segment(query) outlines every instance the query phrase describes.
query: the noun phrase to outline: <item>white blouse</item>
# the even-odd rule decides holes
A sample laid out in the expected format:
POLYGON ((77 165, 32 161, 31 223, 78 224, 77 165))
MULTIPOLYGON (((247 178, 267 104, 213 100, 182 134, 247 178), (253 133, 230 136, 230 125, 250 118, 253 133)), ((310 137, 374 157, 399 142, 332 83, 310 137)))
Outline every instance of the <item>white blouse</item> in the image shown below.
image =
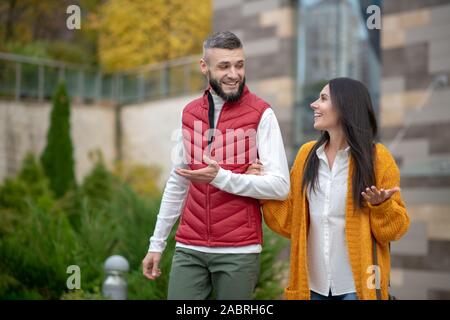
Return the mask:
POLYGON ((339 295, 356 292, 354 281, 349 260, 345 232, 345 222, 347 187, 350 147, 338 151, 331 171, 323 145, 315 151, 319 159, 318 182, 315 192, 308 188, 307 196, 309 203, 310 224, 308 238, 308 258, 309 280, 310 290, 327 297, 331 291, 332 295, 339 295))

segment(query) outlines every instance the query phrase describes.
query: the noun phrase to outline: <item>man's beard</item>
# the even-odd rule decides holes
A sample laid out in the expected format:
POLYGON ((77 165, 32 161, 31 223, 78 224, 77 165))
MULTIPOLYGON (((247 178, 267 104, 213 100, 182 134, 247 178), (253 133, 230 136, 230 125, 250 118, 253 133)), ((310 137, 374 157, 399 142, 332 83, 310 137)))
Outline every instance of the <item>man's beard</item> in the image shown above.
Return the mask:
POLYGON ((219 82, 211 77, 211 74, 209 77, 209 83, 212 88, 216 94, 220 97, 226 102, 228 102, 233 103, 238 101, 241 97, 244 89, 245 83, 245 76, 242 81, 239 85, 238 90, 234 93, 230 93, 228 94, 223 91, 221 87, 219 82))

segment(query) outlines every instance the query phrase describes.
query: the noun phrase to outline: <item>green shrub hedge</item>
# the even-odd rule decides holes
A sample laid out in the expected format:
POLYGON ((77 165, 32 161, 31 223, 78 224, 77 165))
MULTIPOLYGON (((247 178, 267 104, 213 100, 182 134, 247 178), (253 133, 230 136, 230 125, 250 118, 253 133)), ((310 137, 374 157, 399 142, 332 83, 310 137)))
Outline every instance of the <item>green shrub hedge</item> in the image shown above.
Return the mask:
MULTIPOLYGON (((161 262, 162 276, 156 281, 149 281, 142 275, 141 262, 148 249, 148 240, 154 228, 162 194, 152 196, 144 196, 137 193, 121 178, 112 174, 100 160, 78 188, 70 191, 61 199, 56 199, 49 187, 49 183, 39 163, 31 154, 25 158, 21 172, 14 178, 6 179, 0 187, 0 293, 0 299, 101 299, 101 288, 104 277, 103 264, 107 257, 116 254, 126 257, 130 264, 130 271, 127 276, 129 299, 165 299, 171 262, 175 243, 173 231, 169 238, 168 245, 161 262), (66 282, 69 275, 66 271, 69 265, 79 265, 81 272, 81 290, 67 290, 66 282)), ((261 275, 255 298, 260 299, 278 299, 282 291, 280 277, 286 264, 277 263, 279 252, 287 242, 265 229, 265 243, 262 256, 261 275)))

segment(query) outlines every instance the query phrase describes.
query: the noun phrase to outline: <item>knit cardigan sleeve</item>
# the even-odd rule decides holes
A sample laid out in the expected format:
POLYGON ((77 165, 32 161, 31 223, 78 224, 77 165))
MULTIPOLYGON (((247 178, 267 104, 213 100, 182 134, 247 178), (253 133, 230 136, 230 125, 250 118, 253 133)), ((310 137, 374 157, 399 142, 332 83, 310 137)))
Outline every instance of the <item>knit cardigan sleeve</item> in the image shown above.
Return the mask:
MULTIPOLYGON (((388 242, 398 240, 405 234, 408 229, 410 221, 403 200, 402 200, 400 191, 396 191, 389 199, 378 205, 374 205, 368 204, 370 211, 370 223, 372 232, 378 242, 387 244, 388 242)), ((388 160, 389 164, 387 168, 384 172, 381 180, 377 188, 380 189, 382 188, 386 190, 397 186, 400 187, 400 171, 390 154, 386 156, 392 159, 388 159, 384 158, 383 160, 388 160)))
MULTIPOLYGON (((287 238, 291 238, 291 231, 294 207, 294 202, 298 202, 302 195, 301 186, 303 174, 303 168, 308 154, 315 142, 314 140, 303 145, 298 152, 290 173, 290 190, 288 196, 284 201, 270 200, 259 200, 262 205, 264 220, 270 229, 279 234, 287 238)), ((294 210, 299 210, 302 208, 297 208, 294 210)))
MULTIPOLYGON (((264 220, 268 227, 275 232, 289 239, 291 235, 293 196, 293 191, 291 186, 287 199, 282 201, 272 200, 266 200, 260 201, 263 205, 263 212, 264 220)), ((291 172, 291 184, 292 182, 292 170, 291 172)))

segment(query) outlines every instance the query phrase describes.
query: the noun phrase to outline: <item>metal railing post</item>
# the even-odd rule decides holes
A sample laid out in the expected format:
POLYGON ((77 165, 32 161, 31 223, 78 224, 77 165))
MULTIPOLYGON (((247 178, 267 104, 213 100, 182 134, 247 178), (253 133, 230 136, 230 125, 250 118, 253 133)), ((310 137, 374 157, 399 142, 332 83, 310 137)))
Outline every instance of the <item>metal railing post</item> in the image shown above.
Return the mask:
POLYGON ((102 94, 102 74, 99 70, 96 75, 95 84, 95 101, 97 102, 101 100, 102 94))
POLYGON ((44 80, 45 82, 44 73, 44 67, 41 63, 41 65, 39 65, 38 78, 38 101, 41 102, 44 100, 44 80))
POLYGON ((144 100, 145 81, 144 75, 141 72, 138 76, 138 102, 143 102, 144 100))
POLYGON ((185 64, 184 67, 184 82, 183 80, 184 86, 184 94, 189 94, 190 90, 190 83, 191 69, 191 65, 189 64, 185 64))
POLYGON ((80 104, 83 103, 84 99, 84 71, 82 70, 81 69, 78 73, 78 99, 80 104))
POLYGON ((61 66, 59 69, 58 78, 59 82, 64 82, 65 80, 65 68, 61 66))
POLYGON ((15 101, 19 101, 20 100, 21 88, 21 64, 20 62, 16 62, 15 75, 15 101))
POLYGON ((169 95, 169 83, 168 85, 169 77, 169 69, 167 65, 165 65, 161 68, 160 73, 160 87, 161 97, 165 97, 169 95))
POLYGON ((111 101, 115 101, 116 99, 116 89, 117 75, 111 75, 111 93, 110 98, 111 96, 111 101))
POLYGON ((123 76, 119 73, 117 76, 117 82, 118 94, 118 102, 120 105, 123 101, 124 96, 123 93, 123 76))
MULTIPOLYGON (((0 52, 0 60, 15 63, 15 83, 8 84, 9 95, 13 96, 17 102, 25 95, 41 102, 45 100, 47 94, 54 91, 53 70, 46 74, 46 68, 56 68, 58 82, 69 80, 71 86, 67 88, 71 96, 77 101, 84 102, 90 91, 83 81, 91 79, 88 75, 92 72, 96 75, 93 101, 98 101, 103 98, 104 80, 105 75, 100 69, 95 70, 85 65, 40 58, 0 52), (37 78, 37 89, 35 84, 30 88, 22 85, 23 72, 22 67, 24 63, 29 64, 33 67, 31 77, 37 78), (74 76, 72 80, 72 71, 74 76)), ((182 58, 115 72, 107 75, 107 81, 111 80, 111 84, 107 84, 111 91, 105 98, 109 96, 112 102, 119 103, 142 102, 146 99, 155 99, 167 97, 176 94, 189 94, 193 89, 190 80, 193 72, 192 64, 198 57, 191 56, 182 58), (184 82, 178 88, 178 73, 174 73, 175 68, 180 68, 184 82), (150 80, 150 73, 155 73, 156 78, 154 82, 150 80), (153 82, 149 85, 148 81, 153 82)))

